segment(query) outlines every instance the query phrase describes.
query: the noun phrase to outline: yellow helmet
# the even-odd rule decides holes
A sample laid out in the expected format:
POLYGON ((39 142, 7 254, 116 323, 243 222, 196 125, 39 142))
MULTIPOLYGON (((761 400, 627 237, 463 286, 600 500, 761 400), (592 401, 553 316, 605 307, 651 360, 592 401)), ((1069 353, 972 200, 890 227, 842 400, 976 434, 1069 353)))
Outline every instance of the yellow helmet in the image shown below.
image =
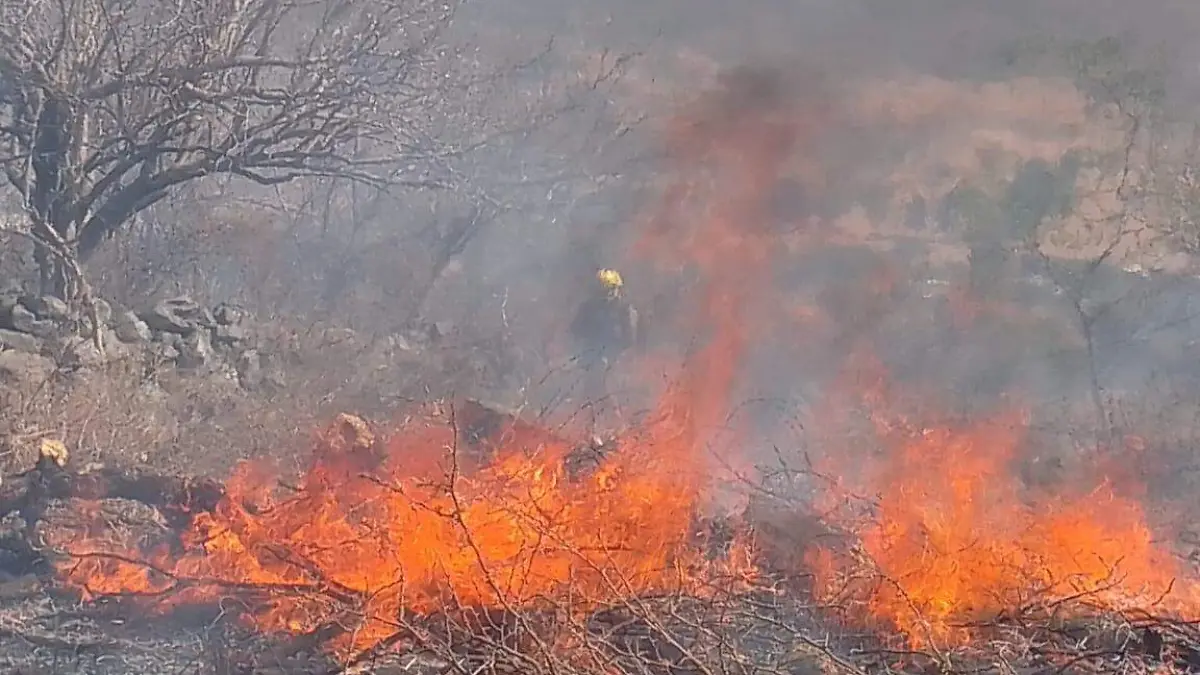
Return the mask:
POLYGON ((602 285, 611 291, 619 290, 623 285, 623 280, 620 274, 616 270, 610 269, 600 269, 597 273, 597 278, 602 285))

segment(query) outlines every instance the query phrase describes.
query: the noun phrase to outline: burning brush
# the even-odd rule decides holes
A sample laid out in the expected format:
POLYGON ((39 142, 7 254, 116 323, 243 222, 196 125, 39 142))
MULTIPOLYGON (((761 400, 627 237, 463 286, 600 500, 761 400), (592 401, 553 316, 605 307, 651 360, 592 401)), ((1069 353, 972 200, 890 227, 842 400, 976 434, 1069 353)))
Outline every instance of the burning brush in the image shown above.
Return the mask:
MULTIPOLYGON (((314 461, 292 495, 279 496, 270 488, 275 480, 260 465, 244 464, 224 486, 224 497, 210 510, 195 512, 182 535, 182 547, 165 546, 149 551, 111 550, 101 534, 59 542, 71 556, 58 568, 64 582, 94 595, 141 593, 151 608, 165 609, 238 596, 252 608, 247 618, 258 631, 325 635, 328 646, 338 654, 354 655, 409 637, 415 626, 447 613, 490 611, 583 615, 646 595, 710 593, 722 564, 697 547, 691 528, 702 490, 702 472, 685 470, 680 453, 690 452, 650 436, 623 443, 589 471, 568 479, 574 446, 546 433, 509 435, 510 443, 474 468, 455 457, 459 431, 444 420, 423 420, 382 441, 356 416, 341 416, 323 437, 314 461)), ((506 427, 492 434, 495 441, 514 431, 506 427)))
MULTIPOLYGON (((418 417, 385 437, 354 415, 342 415, 319 440, 310 464, 290 492, 279 491, 280 473, 265 463, 244 463, 221 485, 106 473, 101 480, 72 474, 48 491, 39 482, 4 504, 24 506, 48 496, 84 502, 131 495, 165 513, 178 541, 153 547, 112 541, 99 519, 49 538, 65 555, 54 568, 59 582, 90 597, 121 594, 152 613, 190 605, 239 607, 245 627, 322 648, 344 667, 395 653, 458 672, 561 673, 762 673, 909 671, 952 673, 1150 673, 1193 669, 1200 638, 1200 580, 1153 537, 1142 506, 1105 481, 1074 493, 1052 493, 1017 482, 1010 467, 1024 438, 1022 414, 971 425, 920 425, 894 411, 885 370, 859 364, 850 403, 870 410, 851 436, 840 399, 812 415, 823 453, 822 480, 797 481, 815 495, 812 503, 788 505, 806 517, 763 524, 752 514, 698 531, 717 473, 713 444, 730 420, 733 393, 752 347, 763 337, 756 322, 780 306, 771 264, 783 248, 770 224, 772 195, 798 154, 810 153, 833 116, 825 106, 792 94, 786 82, 759 74, 703 100, 671 124, 666 155, 677 166, 635 249, 673 275, 684 269, 700 279, 677 319, 681 334, 705 335, 676 386, 662 396, 652 422, 623 435, 582 462, 578 445, 541 424, 476 405, 418 417)), ((887 305, 894 283, 884 278, 867 289, 872 309, 887 305)), ((55 455, 43 452, 42 468, 63 470, 55 455)), ((754 484, 755 494, 783 498, 754 484)))
MULTIPOLYGON (((453 458, 462 433, 444 419, 423 419, 384 439, 356 416, 340 416, 320 440, 314 460, 293 494, 279 495, 265 465, 243 464, 212 502, 193 502, 178 545, 116 544, 99 523, 47 536, 68 556, 56 567, 61 581, 93 598, 116 594, 154 611, 239 599, 247 627, 324 647, 346 664, 408 653, 429 662, 534 672, 607 672, 603 663, 659 664, 657 672, 702 672, 730 659, 757 659, 776 669, 806 643, 805 656, 844 672, 935 663, 948 672, 977 669, 999 650, 1023 670, 1086 663, 1089 670, 1192 667, 1200 635, 1190 620, 1198 583, 1151 540, 1140 509, 1107 486, 1074 498, 1024 493, 1005 467, 1020 436, 1009 418, 969 429, 935 428, 904 435, 891 463, 863 473, 859 493, 878 495, 868 517, 825 510, 825 535, 781 546, 782 535, 758 524, 761 514, 704 523, 701 498, 710 469, 698 470, 677 430, 646 430, 624 439, 591 470, 568 480, 573 445, 529 425, 522 434, 497 424, 487 437, 509 439, 472 467, 453 458), (870 628, 874 637, 835 637, 834 626, 870 628), (854 537, 852 546, 822 544, 838 532, 854 537), (810 574, 814 584, 793 583, 810 574)), ((107 493, 76 488, 63 494, 107 498, 120 483, 109 477, 107 493)), ((43 458, 61 472, 52 452, 43 458)), ((198 492, 175 491, 185 501, 198 492)))

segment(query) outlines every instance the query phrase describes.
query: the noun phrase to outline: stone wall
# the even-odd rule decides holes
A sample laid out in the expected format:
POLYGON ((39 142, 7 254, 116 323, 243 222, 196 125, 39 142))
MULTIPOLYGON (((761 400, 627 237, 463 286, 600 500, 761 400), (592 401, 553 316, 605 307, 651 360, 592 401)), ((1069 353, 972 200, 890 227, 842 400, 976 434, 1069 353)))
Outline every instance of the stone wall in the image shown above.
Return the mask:
POLYGON ((57 298, 7 291, 0 294, 0 370, 8 369, 10 377, 14 368, 42 370, 73 370, 98 368, 115 360, 142 362, 149 366, 174 368, 184 372, 208 375, 222 373, 236 379, 243 388, 254 389, 269 380, 269 370, 259 347, 259 333, 245 311, 231 303, 206 308, 185 295, 160 301, 139 309, 119 308, 102 299, 95 301, 102 334, 103 352, 95 346, 92 323, 57 298))

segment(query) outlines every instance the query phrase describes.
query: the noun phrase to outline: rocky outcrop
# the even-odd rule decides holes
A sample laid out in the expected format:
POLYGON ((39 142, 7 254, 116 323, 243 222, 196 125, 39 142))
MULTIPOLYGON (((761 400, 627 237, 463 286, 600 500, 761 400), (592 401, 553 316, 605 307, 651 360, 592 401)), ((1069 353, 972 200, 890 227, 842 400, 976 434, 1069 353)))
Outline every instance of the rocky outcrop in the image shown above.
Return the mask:
POLYGON ((264 361, 255 328, 244 310, 228 303, 208 308, 185 296, 162 300, 140 310, 117 308, 101 299, 95 301, 104 350, 97 349, 94 338, 94 326, 58 298, 9 292, 0 293, 0 361, 11 378, 23 373, 62 369, 74 370, 98 368, 114 360, 140 360, 159 367, 171 367, 192 374, 223 374, 236 379, 247 389, 261 386, 270 379, 268 365, 264 361))
POLYGON ((97 305, 103 350, 97 349, 92 325, 74 310, 49 299, 4 290, 0 279, 0 394, 7 388, 32 394, 74 391, 74 386, 131 385, 137 396, 167 397, 174 402, 164 414, 186 420, 206 419, 238 401, 287 392, 291 401, 305 400, 310 407, 337 401, 340 406, 363 410, 391 408, 418 395, 441 395, 478 389, 478 381, 498 382, 505 354, 490 341, 471 340, 463 330, 449 322, 418 320, 385 334, 352 330, 340 324, 315 321, 303 316, 264 317, 234 304, 208 305, 186 295, 129 306, 99 300, 97 305), (211 398, 192 405, 198 391, 211 398))

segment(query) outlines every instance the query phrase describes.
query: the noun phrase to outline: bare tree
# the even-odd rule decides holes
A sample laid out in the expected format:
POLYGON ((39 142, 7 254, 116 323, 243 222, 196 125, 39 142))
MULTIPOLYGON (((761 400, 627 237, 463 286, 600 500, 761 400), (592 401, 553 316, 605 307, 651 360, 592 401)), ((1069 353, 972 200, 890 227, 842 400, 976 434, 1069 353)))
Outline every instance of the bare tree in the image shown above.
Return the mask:
POLYGON ((79 264, 141 211, 169 196, 178 185, 216 174, 229 174, 267 186, 315 176, 339 178, 382 186, 439 187, 447 182, 428 159, 437 155, 431 121, 453 60, 441 37, 458 4, 452 0, 0 0, 0 167, 20 196, 27 217, 24 233, 35 242, 44 291, 69 299, 87 299, 79 264))
POLYGON ((1114 343, 1124 339, 1113 335, 1118 316, 1146 301, 1145 293, 1162 289, 1127 283, 1112 283, 1114 266, 1128 273, 1144 271, 1139 260, 1170 235, 1171 224, 1164 221, 1156 186, 1157 176, 1166 165, 1161 150, 1167 147, 1166 82, 1164 66, 1159 58, 1137 59, 1115 37, 1069 44, 1061 55, 1078 88, 1085 93, 1115 138, 1112 147, 1085 157, 1064 157, 1054 172, 1030 175, 1024 186, 1015 181, 1009 195, 1011 219, 1024 220, 1034 252, 1041 258, 1048 277, 1071 306, 1085 351, 1089 392, 1095 416, 1097 446, 1113 446, 1118 432, 1112 406, 1113 394, 1105 383, 1106 360, 1101 349, 1102 342, 1114 343), (1057 260, 1044 248, 1046 216, 1061 215, 1067 210, 1075 214, 1078 232, 1066 237, 1074 251, 1075 261, 1057 260), (1051 186, 1057 181, 1066 183, 1057 198, 1051 186), (1054 203, 1069 192, 1074 205, 1054 203), (1080 173, 1080 162, 1085 160, 1091 171, 1080 173))

